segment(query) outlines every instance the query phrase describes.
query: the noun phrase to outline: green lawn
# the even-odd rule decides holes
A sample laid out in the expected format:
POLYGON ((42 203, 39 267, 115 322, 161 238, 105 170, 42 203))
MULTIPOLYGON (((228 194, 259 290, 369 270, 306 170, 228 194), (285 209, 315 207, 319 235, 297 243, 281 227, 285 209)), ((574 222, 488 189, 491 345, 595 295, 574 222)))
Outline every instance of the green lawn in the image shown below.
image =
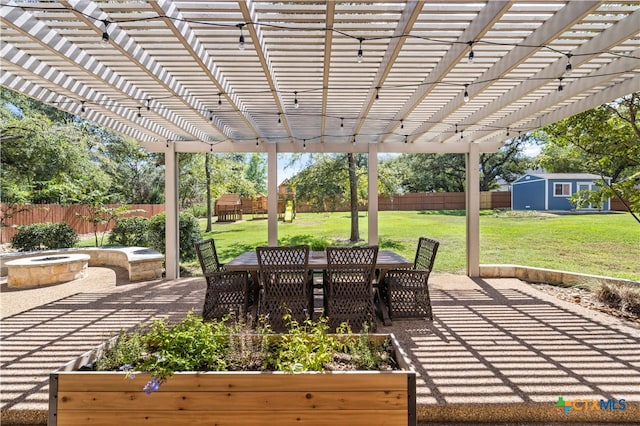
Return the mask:
MULTIPOLYGON (((483 211, 480 218, 481 234, 480 263, 517 264, 631 279, 640 281, 640 225, 628 214, 551 215, 543 214, 483 211)), ((435 264, 435 271, 461 273, 465 272, 465 211, 441 211, 395 212, 385 211, 379 213, 379 236, 381 249, 393 249, 408 258, 413 258, 418 237, 425 236, 439 240, 441 244, 435 264)), ((299 213, 293 223, 278 223, 279 245, 305 243, 317 250, 333 244, 346 244, 350 234, 350 217, 348 213, 299 213)), ((215 238, 217 249, 223 262, 243 252, 267 243, 267 220, 251 220, 251 215, 244 215, 247 220, 236 223, 213 223, 213 231, 203 235, 215 238)), ((365 213, 360 213, 360 238, 367 239, 367 218, 365 213)), ((205 223, 201 220, 202 230, 205 223)))

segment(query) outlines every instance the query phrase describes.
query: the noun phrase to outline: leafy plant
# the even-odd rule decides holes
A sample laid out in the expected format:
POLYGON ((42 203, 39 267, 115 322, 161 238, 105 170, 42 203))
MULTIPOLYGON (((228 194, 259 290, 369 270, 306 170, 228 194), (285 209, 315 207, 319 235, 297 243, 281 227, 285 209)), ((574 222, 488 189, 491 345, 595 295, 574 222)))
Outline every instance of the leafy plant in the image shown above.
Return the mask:
POLYGON ((34 223, 36 224, 18 226, 18 231, 12 238, 11 243, 14 248, 20 251, 30 251, 46 249, 56 249, 73 247, 78 240, 77 234, 67 223, 34 223))
POLYGON ((148 218, 137 216, 116 219, 116 223, 109 236, 109 244, 112 244, 124 246, 146 246, 148 242, 147 236, 149 219, 148 218))
MULTIPOLYGON (((181 212, 179 218, 180 256, 180 260, 188 260, 196 258, 195 243, 202 239, 198 221, 193 215, 187 212, 181 212)), ((163 212, 152 217, 149 221, 148 236, 148 240, 150 247, 162 253, 165 251, 165 213, 163 212)))
POLYGON ((216 321, 206 322, 192 311, 181 321, 172 325, 166 320, 155 320, 147 327, 128 332, 122 330, 110 347, 103 352, 95 364, 95 369, 102 371, 123 371, 131 377, 137 372, 149 373, 152 377, 143 390, 151 394, 169 377, 177 371, 258 371, 267 370, 291 372, 364 369, 375 370, 392 369, 390 341, 380 342, 365 336, 353 336, 347 324, 342 324, 341 329, 347 336, 342 336, 328 333, 327 319, 309 320, 299 323, 289 315, 285 317, 289 325, 288 333, 277 335, 267 326, 260 328, 257 333, 246 324, 236 321, 231 317, 216 321))

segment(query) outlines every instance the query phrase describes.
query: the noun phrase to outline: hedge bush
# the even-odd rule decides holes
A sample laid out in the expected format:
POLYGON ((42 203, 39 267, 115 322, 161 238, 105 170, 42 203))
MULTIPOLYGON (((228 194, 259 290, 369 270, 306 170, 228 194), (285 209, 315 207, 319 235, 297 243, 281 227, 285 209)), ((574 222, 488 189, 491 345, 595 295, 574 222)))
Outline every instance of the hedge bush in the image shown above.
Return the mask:
POLYGON ((73 247, 78 241, 78 235, 68 224, 64 223, 33 223, 35 224, 18 226, 17 232, 11 240, 12 247, 20 251, 30 251, 50 249, 56 249, 73 247))
MULTIPOLYGON (((195 243, 203 238, 202 237, 197 219, 191 213, 185 212, 181 212, 179 218, 179 233, 180 237, 179 246, 179 257, 181 261, 188 261, 196 258, 195 243)), ((150 248, 165 254, 165 212, 156 215, 149 219, 148 237, 148 241, 150 248)))
POLYGON ((134 246, 139 246, 146 247, 148 244, 148 237, 149 219, 138 216, 122 218, 117 219, 109 237, 109 245, 134 246))

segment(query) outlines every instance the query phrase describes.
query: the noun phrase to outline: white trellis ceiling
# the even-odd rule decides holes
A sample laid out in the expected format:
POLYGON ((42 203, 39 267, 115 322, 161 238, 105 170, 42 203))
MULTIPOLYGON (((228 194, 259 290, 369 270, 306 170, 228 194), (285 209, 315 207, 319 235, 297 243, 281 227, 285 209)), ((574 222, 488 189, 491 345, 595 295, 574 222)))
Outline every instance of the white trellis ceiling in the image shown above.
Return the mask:
POLYGON ((262 151, 267 144, 277 144, 277 152, 314 151, 366 151, 369 144, 378 144, 377 152, 462 152, 470 141, 480 142, 483 151, 496 150, 505 139, 612 100, 640 89, 640 0, 620 1, 376 1, 230 1, 98 1, 76 0, 46 1, 1 1, 0 84, 133 137, 150 150, 162 150, 169 140, 176 151, 262 151), (110 36, 106 46, 101 41, 104 31, 110 36), (244 50, 238 49, 241 33, 245 41, 244 50), (356 60, 360 47, 363 61, 356 60))

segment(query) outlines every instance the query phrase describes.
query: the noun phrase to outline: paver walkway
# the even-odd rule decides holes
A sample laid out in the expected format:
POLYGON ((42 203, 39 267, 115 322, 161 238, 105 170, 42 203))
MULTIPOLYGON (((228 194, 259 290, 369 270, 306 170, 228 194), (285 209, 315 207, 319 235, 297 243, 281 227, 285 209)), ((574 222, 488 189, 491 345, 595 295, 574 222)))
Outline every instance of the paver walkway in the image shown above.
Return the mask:
MULTIPOLYGON (((524 422, 559 422, 569 420, 579 423, 603 421, 632 424, 640 421, 640 330, 626 325, 620 320, 558 300, 515 279, 471 279, 465 276, 434 273, 431 278, 435 321, 395 321, 392 327, 379 327, 378 332, 394 332, 408 353, 419 375, 417 392, 418 416, 421 422, 480 422, 520 424, 524 422), (602 400, 610 404, 608 410, 594 409, 580 410, 583 401, 602 400), (575 407, 565 414, 563 408, 554 406, 560 396, 575 407)), ((48 374, 67 361, 96 346, 117 331, 160 316, 182 317, 189 310, 201 311, 205 287, 203 278, 116 284, 116 274, 110 269, 90 268, 89 277, 82 281, 41 289, 15 292, 2 285, 2 319, 0 335, 0 364, 2 423, 46 424, 48 402, 48 374)))

